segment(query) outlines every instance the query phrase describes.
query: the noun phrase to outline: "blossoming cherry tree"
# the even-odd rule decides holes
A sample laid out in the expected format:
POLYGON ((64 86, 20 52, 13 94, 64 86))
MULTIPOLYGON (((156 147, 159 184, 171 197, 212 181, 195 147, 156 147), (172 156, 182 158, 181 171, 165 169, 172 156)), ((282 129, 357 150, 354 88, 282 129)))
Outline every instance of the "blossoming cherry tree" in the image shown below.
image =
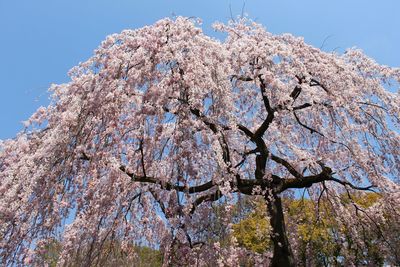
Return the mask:
MULTIPOLYGON (((228 35, 223 42, 206 36, 193 20, 180 17, 160 20, 153 25, 112 35, 103 42, 90 59, 70 71, 71 82, 51 86, 52 100, 50 106, 39 108, 26 123, 26 130, 13 139, 2 141, 0 149, 0 258, 3 264, 40 264, 41 252, 56 237, 62 248, 57 261, 60 266, 68 264, 84 251, 83 265, 94 265, 107 246, 117 242, 126 255, 133 256, 132 247, 136 243, 155 244, 163 251, 165 265, 169 265, 177 254, 182 255, 181 264, 197 264, 201 266, 214 259, 221 264, 236 265, 240 251, 234 245, 224 247, 206 243, 198 233, 203 230, 214 203, 234 204, 241 194, 264 198, 267 207, 273 248, 270 259, 260 257, 272 266, 295 266, 295 258, 286 232, 282 196, 289 194, 299 195, 299 189, 307 189, 307 197, 318 205, 320 199, 325 198, 336 208, 336 221, 348 226, 360 220, 372 220, 387 207, 397 208, 399 203, 400 153, 399 117, 400 111, 400 93, 394 93, 400 82, 400 70, 378 64, 358 50, 352 49, 341 54, 322 51, 289 34, 275 35, 266 31, 262 26, 245 19, 227 24, 216 24, 215 29, 228 35), (352 212, 342 206, 342 194, 371 190, 380 194, 379 201, 366 211, 359 208, 352 212)), ((228 228, 231 223, 227 207, 224 221, 228 228)), ((363 240, 354 233, 355 240, 361 244, 363 240)))

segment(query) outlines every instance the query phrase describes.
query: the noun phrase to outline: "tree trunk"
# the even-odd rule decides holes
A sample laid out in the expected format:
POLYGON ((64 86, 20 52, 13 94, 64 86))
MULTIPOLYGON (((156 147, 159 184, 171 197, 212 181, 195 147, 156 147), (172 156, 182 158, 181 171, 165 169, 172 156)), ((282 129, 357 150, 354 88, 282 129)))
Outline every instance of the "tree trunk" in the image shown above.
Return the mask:
POLYGON ((271 239, 273 243, 273 256, 272 260, 271 267, 294 267, 295 263, 293 255, 287 236, 286 231, 283 211, 281 199, 278 195, 274 193, 266 194, 266 202, 268 211, 270 218, 270 223, 272 230, 271 239))

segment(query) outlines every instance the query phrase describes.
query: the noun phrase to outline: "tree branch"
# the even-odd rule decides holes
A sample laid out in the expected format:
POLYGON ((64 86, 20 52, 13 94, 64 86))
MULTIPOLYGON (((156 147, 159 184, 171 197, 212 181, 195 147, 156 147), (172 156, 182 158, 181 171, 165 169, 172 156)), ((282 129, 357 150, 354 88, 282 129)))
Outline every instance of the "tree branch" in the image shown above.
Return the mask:
POLYGON ((310 86, 312 87, 313 86, 318 86, 322 88, 325 92, 329 94, 330 93, 328 89, 322 84, 318 81, 316 79, 312 78, 310 82, 310 86))
POLYGON ((326 137, 323 134, 316 130, 308 126, 301 122, 299 118, 295 112, 293 112, 294 116, 296 120, 301 126, 305 128, 311 132, 311 134, 314 133, 316 133, 324 137, 326 137))
POLYGON ((274 114, 275 110, 271 107, 269 100, 266 93, 266 85, 264 81, 261 76, 261 75, 258 76, 260 83, 260 88, 264 105, 266 109, 267 113, 267 117, 254 134, 256 138, 260 137, 261 138, 264 134, 273 120, 274 118, 274 114))
POLYGON ((258 76, 260 83, 260 88, 264 104, 264 105, 266 109, 268 114, 271 113, 275 112, 274 111, 271 106, 268 98, 266 94, 266 85, 264 80, 261 75, 258 76))
POLYGON ((348 186, 352 188, 353 189, 357 190, 370 191, 375 192, 372 188, 376 187, 372 185, 364 187, 355 186, 355 185, 347 181, 343 181, 339 179, 332 177, 330 177, 329 181, 334 181, 344 186, 348 186))
POLYGON ((304 104, 297 106, 293 107, 293 110, 299 110, 307 108, 312 106, 312 104, 308 103, 304 103, 304 104))
POLYGON ((328 167, 324 167, 320 174, 296 178, 288 179, 282 179, 281 185, 278 188, 278 192, 282 192, 290 188, 307 188, 312 186, 313 184, 328 180, 330 179, 332 174, 332 170, 328 167))
POLYGON ((178 185, 167 182, 163 182, 153 177, 145 176, 139 176, 132 173, 129 173, 124 166, 121 166, 120 169, 122 171, 126 174, 131 178, 133 182, 140 182, 147 183, 156 184, 160 185, 162 189, 170 191, 172 190, 176 190, 182 192, 187 192, 191 194, 202 192, 212 188, 214 185, 213 181, 210 181, 200 185, 190 187, 178 185))
POLYGON ((213 193, 202 196, 198 198, 194 201, 192 205, 193 205, 191 210, 190 213, 193 214, 195 210, 198 206, 204 202, 213 201, 215 201, 219 199, 223 196, 222 192, 218 189, 213 193))
POLYGON ((271 159, 277 163, 281 164, 282 165, 295 177, 300 179, 303 178, 303 175, 302 175, 287 161, 282 158, 279 157, 271 153, 271 159))
POLYGON ((369 191, 376 192, 372 188, 376 187, 372 185, 364 187, 357 186, 347 181, 345 181, 332 177, 333 173, 330 167, 324 167, 320 174, 315 175, 307 176, 300 178, 286 179, 282 179, 282 183, 278 188, 278 192, 282 192, 290 188, 307 188, 311 186, 316 183, 327 181, 333 181, 342 185, 351 187, 352 189, 359 190, 369 191))

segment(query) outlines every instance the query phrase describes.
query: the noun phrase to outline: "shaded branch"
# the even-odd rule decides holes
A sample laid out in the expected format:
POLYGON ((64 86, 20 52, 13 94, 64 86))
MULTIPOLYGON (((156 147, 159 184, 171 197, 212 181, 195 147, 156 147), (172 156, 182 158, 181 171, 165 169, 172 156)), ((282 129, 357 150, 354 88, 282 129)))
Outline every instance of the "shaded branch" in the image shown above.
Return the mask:
POLYGON ((240 166, 244 163, 247 158, 248 155, 254 154, 258 152, 258 148, 242 153, 241 156, 242 154, 242 160, 233 167, 236 168, 240 166))
POLYGON ((294 177, 299 178, 303 178, 303 174, 302 176, 289 162, 284 159, 277 156, 273 154, 271 154, 271 159, 277 163, 278 163, 284 166, 294 177))
POLYGON ((326 181, 333 181, 340 184, 344 186, 348 186, 356 190, 370 191, 375 192, 375 191, 371 189, 375 187, 372 185, 364 187, 357 186, 347 181, 345 181, 332 177, 333 173, 330 167, 324 167, 320 174, 315 175, 307 176, 301 178, 283 179, 281 184, 278 188, 278 192, 282 192, 287 189, 294 188, 306 188, 310 187, 314 184, 326 181))
POLYGON ((264 104, 264 105, 266 109, 268 114, 271 113, 275 112, 274 111, 271 106, 268 98, 266 92, 266 84, 265 84, 264 80, 261 75, 258 76, 260 83, 260 88, 264 104))
POLYGON ((176 190, 182 192, 187 192, 191 194, 196 193, 202 192, 212 188, 214 185, 213 181, 210 181, 200 185, 191 187, 183 186, 161 181, 153 177, 145 176, 139 176, 132 173, 129 173, 124 166, 121 166, 120 169, 122 171, 130 177, 131 177, 133 183, 134 182, 140 182, 147 183, 156 184, 160 185, 162 189, 170 191, 172 190, 176 190))
POLYGON ((297 84, 291 93, 290 96, 293 100, 294 102, 297 99, 300 94, 302 90, 302 87, 298 85, 297 84))
POLYGON ((244 76, 232 75, 230 79, 232 81, 234 79, 241 81, 253 81, 254 79, 250 77, 246 76, 244 76))
POLYGON ((275 110, 271 107, 269 100, 266 93, 266 85, 264 81, 261 77, 261 75, 258 76, 260 83, 260 88, 264 105, 266 109, 267 113, 267 117, 254 134, 256 138, 260 137, 261 138, 270 125, 274 118, 274 114, 275 110))
POLYGON ((315 79, 313 77, 310 81, 310 85, 311 87, 314 86, 318 86, 322 88, 325 92, 329 94, 330 93, 328 89, 322 84, 318 81, 315 79))
POLYGON ((353 184, 347 181, 343 181, 339 179, 332 177, 330 177, 329 181, 334 181, 344 186, 348 186, 352 188, 352 189, 365 191, 369 191, 376 192, 371 188, 375 188, 376 187, 372 185, 363 187, 356 186, 353 184))
POLYGON ((295 188, 307 188, 312 186, 313 184, 328 180, 330 179, 332 174, 332 170, 328 167, 324 167, 320 174, 307 176, 296 178, 287 179, 283 179, 279 189, 278 187, 278 192, 282 192, 286 190, 286 189, 295 188))
MULTIPOLYGON (((248 129, 242 125, 237 125, 239 129, 240 130, 245 133, 246 136, 250 138, 253 142, 258 138, 262 136, 268 128, 274 117, 274 112, 276 111, 272 108, 266 93, 266 85, 264 79, 262 79, 262 75, 258 75, 258 78, 260 82, 260 89, 264 105, 267 112, 267 117, 254 134, 248 129)), ((254 79, 250 77, 246 76, 243 76, 231 75, 231 81, 234 77, 236 80, 245 81, 254 81, 254 79)))
POLYGON ((153 190, 150 188, 149 187, 149 191, 152 195, 155 200, 156 200, 165 216, 167 218, 169 217, 167 213, 167 210, 164 204, 158 197, 157 193, 153 190))
POLYGON ((299 110, 307 108, 312 106, 312 104, 308 103, 304 103, 304 104, 297 106, 293 107, 293 110, 299 110))
POLYGON ((311 133, 312 135, 312 133, 316 133, 324 137, 324 135, 318 131, 308 126, 301 122, 299 118, 295 112, 293 112, 295 118, 298 123, 303 127, 310 131, 311 133))
POLYGON ((204 202, 213 201, 215 201, 219 199, 223 196, 222 192, 218 189, 213 193, 202 196, 198 198, 194 201, 192 205, 193 205, 191 210, 190 213, 193 214, 195 210, 198 206, 204 202))

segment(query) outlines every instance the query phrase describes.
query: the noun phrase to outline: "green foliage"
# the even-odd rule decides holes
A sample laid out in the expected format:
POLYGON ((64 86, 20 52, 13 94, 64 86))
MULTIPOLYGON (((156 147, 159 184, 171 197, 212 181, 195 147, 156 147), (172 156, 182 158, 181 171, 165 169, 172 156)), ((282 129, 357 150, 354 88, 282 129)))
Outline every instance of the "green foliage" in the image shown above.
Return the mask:
POLYGON ((239 244, 239 245, 244 247, 254 252, 261 253, 265 252, 271 245, 269 236, 270 230, 270 226, 266 217, 266 208, 264 202, 257 202, 256 205, 255 210, 248 215, 248 217, 233 225, 234 236, 239 244))
POLYGON ((159 250, 155 250, 147 247, 136 247, 135 250, 137 254, 138 258, 138 259, 135 266, 139 267, 143 267, 152 266, 157 267, 162 266, 163 260, 163 256, 159 250))
MULTIPOLYGON (((360 248, 353 239, 350 229, 336 220, 332 207, 327 199, 321 199, 317 207, 313 201, 306 199, 293 199, 285 198, 283 202, 286 210, 285 214, 289 238, 294 241, 293 244, 297 260, 300 266, 338 266, 343 263, 343 259, 349 256, 354 256, 359 262, 359 264, 374 264, 374 266, 381 266, 384 260, 377 243, 378 237, 373 230, 369 231, 366 227, 363 232, 364 243, 364 247, 360 248)), ((233 225, 233 235, 237 239, 239 246, 243 247, 253 252, 262 253, 271 249, 270 232, 271 231, 264 201, 261 199, 252 203, 252 207, 240 221, 233 225)), ((342 195, 342 201, 347 204, 356 205, 362 209, 368 208, 379 200, 379 195, 374 193, 365 193, 354 195, 342 195)))
MULTIPOLYGON (((105 242, 101 254, 96 261, 91 263, 90 266, 100 266, 105 267, 110 266, 117 266, 126 267, 130 266, 141 267, 146 267, 150 266, 155 267, 162 267, 163 258, 162 253, 158 250, 152 249, 148 247, 138 246, 133 246, 129 249, 136 254, 132 257, 123 252, 119 243, 117 242, 105 242)), ((42 253, 41 259, 38 260, 39 263, 51 267, 57 266, 58 257, 62 247, 58 241, 54 240, 44 246, 43 249, 44 253, 42 253)), ((85 261, 87 249, 83 248, 76 253, 74 261, 69 265, 72 267, 80 267, 85 261)))
POLYGON ((60 250, 61 250, 61 245, 58 241, 54 240, 49 242, 44 246, 44 253, 40 255, 42 255, 42 261, 48 264, 49 267, 55 267, 57 264, 58 259, 60 250))
POLYGON ((332 218, 330 212, 326 203, 320 203, 319 210, 317 212, 313 202, 309 200, 303 199, 301 200, 286 200, 288 228, 293 228, 296 232, 293 234, 297 237, 298 251, 298 260, 306 264, 308 258, 311 251, 318 264, 323 264, 322 260, 326 257, 334 257, 338 249, 337 244, 334 239, 335 237, 334 233, 339 227, 332 218))

